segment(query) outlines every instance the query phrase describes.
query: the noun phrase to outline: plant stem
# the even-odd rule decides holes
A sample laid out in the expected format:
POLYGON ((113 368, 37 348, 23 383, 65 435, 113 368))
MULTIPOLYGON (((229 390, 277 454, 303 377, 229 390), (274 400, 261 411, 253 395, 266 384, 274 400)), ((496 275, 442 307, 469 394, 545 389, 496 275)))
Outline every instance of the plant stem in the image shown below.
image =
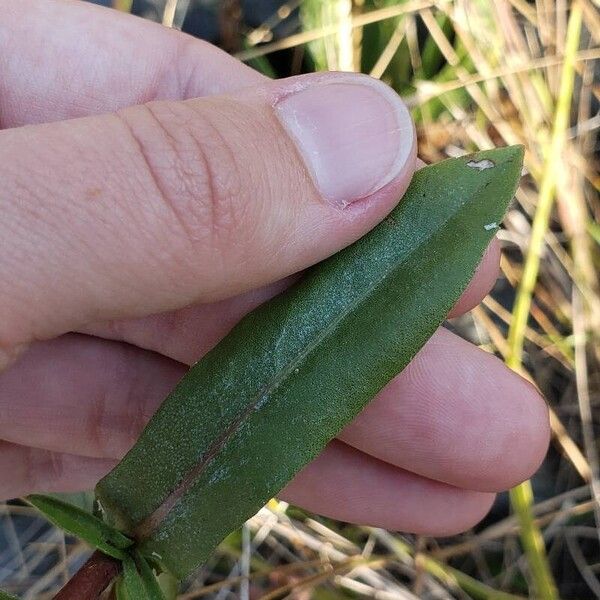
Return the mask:
MULTIPOLYGON (((567 34, 559 95, 556 106, 550 146, 547 153, 539 190, 539 200, 532 226, 531 238, 525 262, 522 279, 516 297, 512 321, 508 334, 509 353, 506 360, 507 364, 517 372, 521 369, 524 337, 533 294, 539 271, 540 258, 555 196, 556 174, 560 168, 560 160, 568 125, 574 84, 576 51, 579 45, 582 21, 582 8, 580 2, 575 2, 570 15, 567 34)), ((512 490, 510 494, 511 504, 520 524, 520 536, 527 558, 537 598, 541 600, 556 600, 558 594, 547 558, 543 537, 539 528, 535 523, 532 512, 533 493, 530 481, 526 481, 512 490)))
POLYGON ((533 492, 531 482, 528 480, 510 490, 510 501, 519 522, 519 528, 520 537, 527 559, 529 568, 537 596, 541 600, 558 600, 558 593, 548 561, 543 537, 540 528, 535 522, 532 511, 533 501, 533 492))
POLYGON ((121 571, 121 563, 114 559, 96 550, 81 568, 59 592, 54 598, 54 600, 96 600, 121 571))

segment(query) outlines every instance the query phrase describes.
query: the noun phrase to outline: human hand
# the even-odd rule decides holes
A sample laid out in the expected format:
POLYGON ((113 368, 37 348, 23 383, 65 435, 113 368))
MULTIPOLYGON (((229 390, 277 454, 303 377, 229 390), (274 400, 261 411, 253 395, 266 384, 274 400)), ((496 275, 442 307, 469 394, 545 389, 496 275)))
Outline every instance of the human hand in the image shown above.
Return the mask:
MULTIPOLYGON (((9 498, 37 491, 72 491, 92 487, 127 451, 153 412, 188 367, 221 338, 241 316, 288 285, 294 274, 358 239, 386 215, 405 190, 416 165, 415 135, 408 114, 395 94, 379 82, 349 74, 322 74, 272 82, 204 42, 132 17, 77 2, 33 0, 0 0, 0 195, 1 358, 5 371, 0 377, 0 497, 9 498)), ((487 512, 495 493, 528 477, 541 462, 549 438, 546 406, 534 389, 493 357, 441 329, 400 376, 390 383, 343 433, 281 493, 282 497, 315 512, 343 520, 434 535, 451 534, 473 525, 487 512)), ((496 278, 499 252, 494 242, 452 315, 462 314, 480 301, 496 278)))

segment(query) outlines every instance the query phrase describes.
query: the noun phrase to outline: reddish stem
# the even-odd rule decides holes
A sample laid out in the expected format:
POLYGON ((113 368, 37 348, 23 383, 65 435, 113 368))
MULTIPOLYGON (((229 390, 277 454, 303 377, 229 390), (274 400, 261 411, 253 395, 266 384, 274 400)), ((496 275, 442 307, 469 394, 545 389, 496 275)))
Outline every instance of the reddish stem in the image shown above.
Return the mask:
POLYGON ((121 572, 121 563, 114 559, 98 551, 96 551, 80 569, 55 596, 53 600, 97 600, 114 579, 121 572))

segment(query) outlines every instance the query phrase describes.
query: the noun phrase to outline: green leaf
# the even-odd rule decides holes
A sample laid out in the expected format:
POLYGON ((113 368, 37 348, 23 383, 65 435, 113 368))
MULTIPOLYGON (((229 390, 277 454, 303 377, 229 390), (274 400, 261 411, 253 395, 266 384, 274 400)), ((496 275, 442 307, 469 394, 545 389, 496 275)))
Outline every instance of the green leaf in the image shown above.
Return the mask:
POLYGON ((125 589, 123 575, 120 575, 116 580, 114 584, 114 593, 117 600, 128 600, 127 593, 125 589))
POLYGON ((445 161, 418 171, 401 202, 381 224, 353 245, 309 270, 301 282, 244 318, 223 341, 193 367, 159 409, 132 450, 117 467, 98 484, 96 492, 110 520, 135 536, 141 552, 181 579, 211 554, 216 545, 270 499, 350 421, 354 418, 385 384, 403 369, 438 327, 466 286, 514 194, 520 174, 523 148, 510 147, 445 161))
POLYGON ((26 497, 27 501, 43 514, 51 522, 69 533, 82 539, 98 550, 116 559, 123 559, 124 555, 123 549, 127 548, 132 545, 133 541, 98 518, 79 508, 52 496, 38 495, 31 495, 26 497))
POLYGON ((19 598, 18 597, 1 590, 0 591, 0 600, 19 600, 19 598))
POLYGON ((126 555, 122 562, 123 566, 123 571, 120 594, 127 600, 165 600, 163 594, 156 578, 150 566, 143 556, 136 551, 133 557, 126 555))
POLYGON ((94 509, 95 495, 93 491, 85 491, 87 492, 69 493, 52 493, 47 495, 58 499, 69 504, 77 507, 90 514, 94 514, 94 509))
POLYGON ((144 557, 139 552, 135 552, 135 561, 137 565, 141 579, 142 579, 146 593, 147 600, 165 600, 165 598, 158 581, 152 569, 144 557))
POLYGON ((179 581, 171 574, 167 572, 162 572, 158 577, 159 585, 164 596, 165 600, 176 600, 178 595, 179 589, 179 581))
POLYGON ((123 560, 123 575, 122 586, 127 600, 150 600, 150 596, 147 596, 144 582, 139 572, 133 559, 127 555, 123 560))

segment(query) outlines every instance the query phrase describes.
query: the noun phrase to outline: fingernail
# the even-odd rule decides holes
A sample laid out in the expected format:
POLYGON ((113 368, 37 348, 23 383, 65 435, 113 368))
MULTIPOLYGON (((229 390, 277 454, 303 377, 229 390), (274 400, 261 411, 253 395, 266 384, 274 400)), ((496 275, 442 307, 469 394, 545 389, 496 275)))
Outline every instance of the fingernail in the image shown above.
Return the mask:
POLYGON ((354 81, 317 82, 286 96, 276 104, 277 113, 299 149, 319 191, 325 199, 338 206, 344 206, 374 193, 392 181, 402 170, 411 155, 414 142, 414 128, 408 111, 394 91, 379 81, 365 77, 356 77, 354 81))

